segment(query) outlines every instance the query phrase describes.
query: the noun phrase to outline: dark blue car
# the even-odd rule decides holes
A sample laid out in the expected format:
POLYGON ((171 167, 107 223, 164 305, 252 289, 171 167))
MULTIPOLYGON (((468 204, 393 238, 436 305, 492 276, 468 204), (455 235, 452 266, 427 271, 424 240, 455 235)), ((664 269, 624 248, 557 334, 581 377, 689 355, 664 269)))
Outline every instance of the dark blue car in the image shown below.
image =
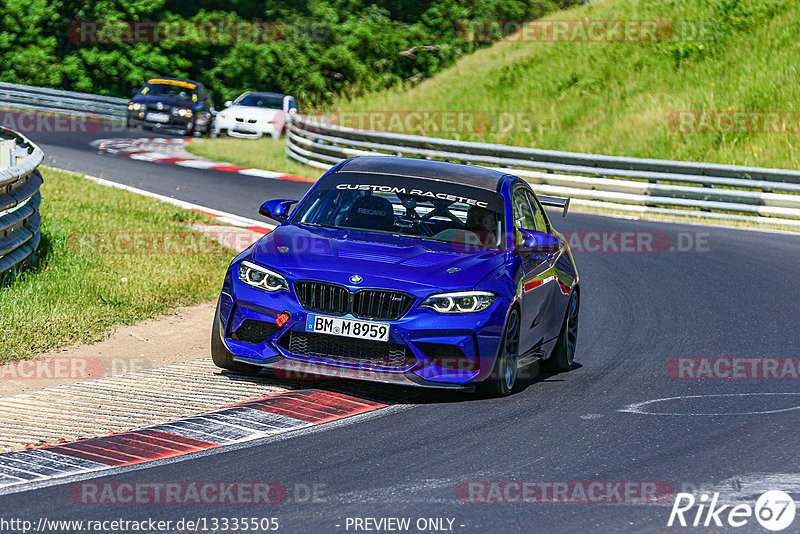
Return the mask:
POLYGON ((552 227, 542 203, 567 208, 568 200, 537 197, 526 182, 512 175, 479 167, 424 160, 377 156, 352 158, 333 167, 313 186, 293 210, 294 200, 269 200, 260 211, 281 224, 236 257, 226 273, 212 332, 212 357, 218 367, 253 375, 268 367, 281 376, 328 376, 435 387, 473 389, 477 386, 499 396, 511 393, 520 369, 540 361, 557 373, 571 368, 575 352, 580 299, 579 276, 566 240, 552 227))
POLYGON ((180 131, 184 135, 190 136, 197 133, 206 135, 210 133, 214 112, 214 105, 209 91, 200 82, 175 78, 161 77, 149 79, 132 98, 128 106, 127 127, 160 128, 180 131))

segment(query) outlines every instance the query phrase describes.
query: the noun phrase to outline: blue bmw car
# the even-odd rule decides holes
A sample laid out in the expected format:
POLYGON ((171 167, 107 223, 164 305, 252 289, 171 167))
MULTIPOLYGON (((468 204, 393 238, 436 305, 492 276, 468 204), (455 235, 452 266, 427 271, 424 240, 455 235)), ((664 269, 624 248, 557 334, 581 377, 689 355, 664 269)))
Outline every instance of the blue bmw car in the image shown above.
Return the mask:
POLYGON ((516 176, 479 167, 426 160, 376 156, 351 158, 332 167, 300 200, 269 200, 259 212, 281 224, 241 253, 232 262, 225 276, 212 331, 212 357, 217 367, 254 375, 266 367, 289 378, 300 369, 304 374, 433 387, 485 390, 494 395, 510 395, 522 368, 539 362, 558 373, 572 367, 576 344, 580 299, 579 276, 567 242, 553 227, 542 205, 560 206, 566 214, 568 200, 537 196, 526 182, 516 176))

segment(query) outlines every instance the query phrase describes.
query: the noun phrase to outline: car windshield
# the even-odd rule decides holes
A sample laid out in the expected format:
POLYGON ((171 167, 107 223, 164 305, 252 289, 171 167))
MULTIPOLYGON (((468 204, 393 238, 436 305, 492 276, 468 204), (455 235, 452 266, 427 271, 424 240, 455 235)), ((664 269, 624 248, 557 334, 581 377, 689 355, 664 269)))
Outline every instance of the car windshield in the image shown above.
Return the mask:
POLYGON ((340 173, 327 178, 317 186, 309 196, 295 211, 291 219, 292 223, 397 235, 461 245, 496 249, 502 246, 503 199, 497 192, 437 180, 381 175, 340 173))
POLYGON ((262 96, 251 94, 249 94, 239 98, 235 105, 243 106, 256 107, 279 110, 283 109, 283 99, 275 97, 262 96))
POLYGON ((197 93, 193 90, 183 85, 171 84, 163 84, 159 83, 153 84, 148 83, 140 90, 140 94, 151 96, 161 96, 181 99, 186 100, 197 101, 197 93))

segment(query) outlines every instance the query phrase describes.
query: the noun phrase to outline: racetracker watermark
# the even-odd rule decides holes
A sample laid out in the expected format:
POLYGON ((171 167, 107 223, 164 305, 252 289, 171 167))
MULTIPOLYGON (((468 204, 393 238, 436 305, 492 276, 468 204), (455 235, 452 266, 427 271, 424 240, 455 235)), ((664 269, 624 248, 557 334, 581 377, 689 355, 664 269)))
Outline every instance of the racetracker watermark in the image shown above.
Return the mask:
POLYGON ((562 234, 569 245, 572 253, 653 253, 676 252, 706 252, 710 250, 709 242, 710 232, 678 232, 674 238, 665 232, 661 231, 569 231, 562 234))
POLYGON ((675 111, 669 114, 667 121, 667 125, 672 132, 682 134, 727 133, 734 134, 753 134, 757 133, 778 134, 800 134, 800 111, 738 111, 730 110, 715 110, 675 111))
POLYGON ((114 132, 120 132, 125 130, 125 124, 121 122, 115 122, 104 120, 99 117, 70 115, 38 112, 0 111, 0 126, 25 134, 55 133, 63 134, 114 132))
POLYGON ((88 481, 72 484, 69 489, 69 495, 72 502, 77 504, 92 505, 128 504, 145 505, 195 504, 256 505, 284 503, 287 499, 288 490, 283 484, 272 482, 221 482, 217 481, 191 482, 92 482, 88 481))
POLYGON ((487 43, 498 41, 506 42, 581 43, 652 43, 663 42, 712 41, 716 35, 717 25, 713 22, 679 20, 632 20, 620 19, 602 20, 583 19, 579 20, 461 20, 456 26, 456 33, 463 40, 468 42, 487 43))
POLYGON ((532 113, 525 111, 496 111, 491 112, 468 110, 420 110, 410 111, 388 110, 369 110, 367 111, 342 111, 323 114, 303 116, 303 119, 308 122, 307 127, 313 131, 315 127, 320 128, 347 128, 365 132, 383 132, 426 135, 448 133, 469 134, 492 133, 507 133, 512 131, 531 132, 535 117, 532 113))
POLYGON ((288 485, 276 482, 189 481, 177 482, 104 482, 86 481, 72 484, 68 491, 71 501, 76 504, 89 505, 129 504, 144 505, 195 504, 253 505, 278 504, 286 502, 301 503, 325 503, 328 495, 327 483, 296 483, 288 485))
MULTIPOLYGON (((271 369, 272 376, 284 380, 316 380, 320 379, 329 380, 337 379, 356 380, 374 380, 382 376, 388 379, 394 379, 399 383, 403 381, 403 374, 398 377, 396 373, 383 372, 379 369, 350 368, 285 359, 281 366, 271 369)), ((416 372, 428 367, 450 371, 463 372, 465 378, 479 370, 480 366, 478 359, 465 356, 459 357, 437 357, 430 360, 422 360, 419 365, 414 366, 416 372)), ((517 375, 520 380, 530 377, 525 374, 529 367, 520 370, 517 375)))
POLYGON ((53 519, 42 516, 36 522, 28 519, 0 517, 0 532, 7 534, 27 534, 32 532, 45 533, 72 532, 89 533, 116 533, 139 532, 174 534, 189 532, 266 532, 279 531, 281 526, 278 517, 244 517, 240 516, 228 517, 183 517, 178 519, 160 520, 149 518, 132 520, 120 518, 95 520, 73 519, 53 519))
POLYGON ((649 504, 670 502, 674 494, 672 485, 663 481, 470 481, 459 484, 456 489, 456 497, 463 503, 504 503, 527 504, 649 504))
POLYGON ((151 368, 151 363, 147 358, 139 357, 115 357, 102 359, 94 357, 64 356, 53 355, 41 357, 35 360, 27 360, 9 363, 0 366, 0 380, 77 380, 92 379, 120 374, 132 371, 151 368))
POLYGON ((667 375, 674 379, 732 379, 771 380, 800 379, 800 358, 792 357, 673 357, 668 360, 666 365, 667 375))
POLYGON ((105 254, 134 255, 179 255, 212 254, 230 254, 231 250, 238 251, 248 247, 259 236, 249 230, 237 228, 219 227, 219 229, 203 229, 213 235, 185 232, 91 232, 70 234, 67 240, 68 249, 73 253, 82 255, 105 254))
POLYGON ((67 36, 72 43, 86 45, 111 44, 159 43, 168 44, 199 44, 230 45, 238 43, 268 43, 284 40, 286 33, 286 27, 283 23, 272 21, 103 21, 75 21, 70 24, 67 36))

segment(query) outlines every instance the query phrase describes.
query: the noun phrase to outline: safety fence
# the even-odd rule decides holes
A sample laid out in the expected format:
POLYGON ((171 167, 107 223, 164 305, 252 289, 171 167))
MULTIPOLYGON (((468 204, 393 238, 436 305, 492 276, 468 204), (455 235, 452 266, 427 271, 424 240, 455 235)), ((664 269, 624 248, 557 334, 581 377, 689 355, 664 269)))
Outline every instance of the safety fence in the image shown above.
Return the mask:
POLYGON ((355 129, 330 124, 318 117, 295 116, 288 126, 286 152, 293 159, 324 170, 346 158, 364 155, 384 155, 432 159, 479 165, 515 174, 529 181, 539 194, 572 198, 572 204, 638 213, 657 213, 708 218, 765 221, 800 227, 800 171, 728 165, 610 156, 547 150, 355 129))
POLYGON ((37 249, 41 240, 40 227, 41 221, 38 208, 41 200, 40 187, 42 183, 42 177, 38 169, 43 159, 43 151, 22 135, 0 127, 0 277, 4 278, 9 273, 26 266, 35 261, 37 249))
POLYGON ((4 82, 0 82, 0 106, 20 110, 62 114, 123 123, 126 119, 128 100, 119 98, 78 92, 66 91, 4 82))

